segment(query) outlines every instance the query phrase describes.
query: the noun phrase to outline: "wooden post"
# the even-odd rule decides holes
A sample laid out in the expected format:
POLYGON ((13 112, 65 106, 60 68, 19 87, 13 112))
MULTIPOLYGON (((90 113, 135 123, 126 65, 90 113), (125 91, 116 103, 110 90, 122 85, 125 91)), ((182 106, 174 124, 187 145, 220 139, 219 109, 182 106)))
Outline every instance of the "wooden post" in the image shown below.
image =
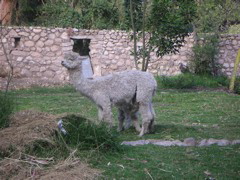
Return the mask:
POLYGON ((238 52, 234 66, 234 69, 233 70, 231 79, 229 89, 231 91, 235 90, 234 89, 235 82, 237 74, 238 66, 240 62, 240 50, 239 48, 238 52))

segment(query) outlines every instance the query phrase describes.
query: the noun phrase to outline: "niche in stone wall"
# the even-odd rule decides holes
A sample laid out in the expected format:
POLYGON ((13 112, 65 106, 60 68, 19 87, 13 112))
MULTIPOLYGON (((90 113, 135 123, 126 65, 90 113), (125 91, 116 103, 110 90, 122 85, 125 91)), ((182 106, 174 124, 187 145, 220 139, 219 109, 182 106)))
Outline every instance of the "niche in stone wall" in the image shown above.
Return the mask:
POLYGON ((91 40, 89 39, 80 39, 72 38, 73 42, 74 42, 73 47, 73 52, 77 52, 78 53, 82 56, 89 56, 90 48, 89 49, 90 43, 91 40))
POLYGON ((93 76, 93 69, 91 61, 89 51, 90 53, 90 47, 89 49, 91 39, 85 39, 71 38, 73 41, 74 42, 72 51, 80 54, 80 56, 88 56, 87 58, 82 61, 82 71, 83 75, 87 78, 92 78, 93 76))
POLYGON ((16 48, 20 47, 20 37, 14 37, 14 48, 16 48))

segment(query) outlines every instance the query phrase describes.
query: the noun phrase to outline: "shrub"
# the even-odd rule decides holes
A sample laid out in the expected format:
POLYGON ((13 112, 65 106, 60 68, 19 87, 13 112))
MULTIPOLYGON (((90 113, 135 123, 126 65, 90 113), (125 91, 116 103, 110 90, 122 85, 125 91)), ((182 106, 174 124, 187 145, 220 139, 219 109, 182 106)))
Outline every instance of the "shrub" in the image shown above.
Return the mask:
POLYGON ((188 74, 182 74, 175 76, 166 76, 158 77, 157 80, 160 88, 164 88, 183 89, 187 89, 197 87, 202 87, 215 88, 223 86, 228 86, 229 82, 228 78, 223 76, 216 76, 218 77, 206 75, 200 75, 190 74, 186 73, 188 74))
POLYGON ((159 80, 159 82, 160 80, 159 85, 160 83, 163 88, 170 88, 183 89, 192 88, 194 86, 194 82, 192 78, 187 77, 187 76, 183 74, 181 75, 171 77, 165 76, 160 77, 159 80))
POLYGON ((218 52, 217 46, 218 44, 218 36, 216 35, 206 35, 203 40, 196 44, 193 48, 193 56, 190 62, 190 69, 192 69, 195 74, 202 75, 218 75, 218 70, 220 65, 216 62, 216 56, 218 52))
POLYGON ((234 93, 239 94, 240 94, 240 78, 239 76, 236 80, 234 88, 234 93))
POLYGON ((0 92, 0 129, 3 128, 8 127, 10 122, 10 119, 9 118, 12 113, 14 109, 14 103, 12 97, 11 97, 7 94, 0 92))
POLYGON ((115 130, 108 128, 106 124, 102 122, 98 124, 97 124, 86 119, 85 118, 74 115, 70 115, 63 118, 63 126, 67 133, 64 135, 62 135, 63 139, 64 139, 65 143, 71 147, 76 147, 81 150, 85 150, 96 149, 102 151, 110 151, 119 150, 120 148, 120 142, 118 139, 118 134, 115 130))
POLYGON ((47 26, 62 27, 66 28, 68 27, 72 27, 81 28, 83 25, 82 18, 79 13, 70 7, 66 2, 62 1, 58 1, 53 3, 52 2, 48 2, 43 5, 39 10, 39 15, 36 21, 39 24, 43 26, 47 26))

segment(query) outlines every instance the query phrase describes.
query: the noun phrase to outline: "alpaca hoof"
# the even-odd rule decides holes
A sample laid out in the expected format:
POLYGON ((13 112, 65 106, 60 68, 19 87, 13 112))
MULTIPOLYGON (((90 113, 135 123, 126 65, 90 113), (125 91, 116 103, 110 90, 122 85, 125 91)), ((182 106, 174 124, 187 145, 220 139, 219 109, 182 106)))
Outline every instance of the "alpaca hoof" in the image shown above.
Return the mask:
POLYGON ((139 127, 140 128, 135 128, 136 131, 140 133, 141 132, 141 128, 139 127))
POLYGON ((117 131, 120 132, 124 131, 124 130, 123 126, 122 128, 117 128, 117 131))
POLYGON ((124 129, 129 129, 131 126, 131 124, 126 124, 124 127, 124 129))
POLYGON ((137 136, 141 137, 145 134, 143 132, 139 132, 141 133, 137 136))

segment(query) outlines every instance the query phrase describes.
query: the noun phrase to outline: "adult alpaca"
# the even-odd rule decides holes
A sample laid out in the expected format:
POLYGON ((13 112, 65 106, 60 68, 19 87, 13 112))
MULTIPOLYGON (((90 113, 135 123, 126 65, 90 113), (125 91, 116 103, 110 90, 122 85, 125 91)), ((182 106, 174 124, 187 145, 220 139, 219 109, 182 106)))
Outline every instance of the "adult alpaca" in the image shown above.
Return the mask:
POLYGON ((125 117, 121 116, 123 113, 130 114, 132 120, 136 130, 140 130, 139 137, 153 130, 153 126, 155 114, 152 105, 152 98, 156 90, 157 84, 152 74, 145 72, 133 70, 120 72, 104 76, 90 79, 85 78, 82 73, 82 67, 81 62, 87 57, 80 57, 79 54, 72 52, 65 54, 64 59, 61 64, 68 69, 70 77, 71 82, 74 86, 79 92, 93 101, 98 107, 98 113, 99 119, 108 122, 112 127, 112 104, 118 107, 120 113, 119 118, 119 128, 121 131, 122 127, 123 121, 125 117), (142 128, 140 129, 136 113, 138 110, 141 114, 142 120, 142 128))

